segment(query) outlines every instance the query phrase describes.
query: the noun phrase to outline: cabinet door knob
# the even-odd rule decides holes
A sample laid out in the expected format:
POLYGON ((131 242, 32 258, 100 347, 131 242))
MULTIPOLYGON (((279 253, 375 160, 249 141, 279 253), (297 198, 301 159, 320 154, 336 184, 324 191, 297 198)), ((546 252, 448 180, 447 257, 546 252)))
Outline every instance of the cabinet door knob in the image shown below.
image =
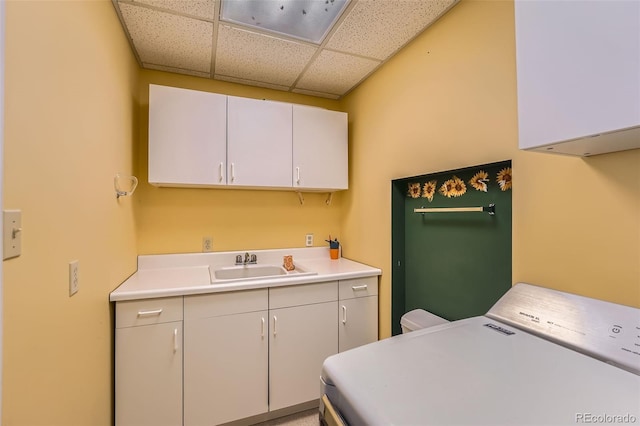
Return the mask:
POLYGON ((300 167, 296 167, 296 182, 299 186, 300 182, 300 167))
POLYGON ((345 305, 342 305, 343 316, 342 321, 343 324, 346 324, 347 320, 347 309, 345 305))
POLYGON ((265 319, 263 316, 261 319, 261 338, 264 338, 265 324, 265 319))
POLYGON ((174 353, 177 352, 178 348, 179 348, 178 343, 178 328, 174 329, 174 344, 173 351, 174 353))
POLYGON ((231 171, 231 181, 233 182, 235 179, 235 167, 234 163, 231 163, 230 169, 231 171))
POLYGON ((223 174, 224 166, 223 162, 220 162, 219 165, 219 182, 223 182, 224 177, 223 174))

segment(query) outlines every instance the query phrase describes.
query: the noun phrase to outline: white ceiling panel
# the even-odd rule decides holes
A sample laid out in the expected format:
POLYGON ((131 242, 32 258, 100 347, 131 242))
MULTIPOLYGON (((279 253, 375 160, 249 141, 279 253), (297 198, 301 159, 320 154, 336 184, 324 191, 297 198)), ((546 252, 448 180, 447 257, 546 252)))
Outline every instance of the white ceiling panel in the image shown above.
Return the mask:
POLYGON ((120 4, 120 10, 133 44, 142 63, 161 65, 181 69, 204 72, 210 72, 211 62, 213 25, 212 23, 128 4, 120 4))
POLYGON ((290 87, 305 67, 317 49, 311 45, 285 40, 224 25, 219 25, 218 30, 218 39, 215 64, 215 74, 229 76, 266 83, 290 87))
POLYGON ((289 91, 289 86, 284 86, 273 84, 266 83, 257 81, 247 80, 239 78, 222 75, 215 75, 215 79, 229 82, 242 84, 249 85, 283 91, 289 91))
POLYGON ((344 94, 357 84, 378 66, 381 62, 337 52, 323 50, 318 57, 314 60, 298 82, 296 87, 300 89, 322 92, 340 95, 344 94))
POLYGON ((324 93, 325 92, 320 92, 314 91, 295 88, 292 92, 311 96, 327 98, 336 100, 340 98, 340 95, 324 93))
POLYGON ((327 48, 362 56, 383 60, 393 54, 420 33, 453 4, 455 0, 431 0, 427 1, 411 0, 362 0, 357 2, 355 6, 339 26, 326 45, 327 48))
POLYGON ((206 78, 210 77, 210 72, 203 72, 177 68, 155 64, 151 64, 143 63, 143 67, 146 69, 150 69, 168 72, 189 75, 206 78))
MULTIPOLYGON (((221 22, 220 15, 222 1, 238 2, 240 0, 111 0, 141 67, 226 81, 334 99, 338 99, 352 90, 382 64, 461 0, 349 0, 327 37, 317 43, 301 41, 294 33, 290 36, 268 33, 262 27, 252 29, 239 22, 221 22)), ((269 0, 280 12, 292 6, 302 9, 301 15, 304 19, 306 10, 319 7, 321 11, 332 6, 331 0, 282 0, 282 4, 269 0)), ((252 0, 257 6, 268 0, 252 0)))
MULTIPOLYGON (((143 3, 148 5, 175 12, 212 21, 214 17, 215 4, 214 0, 151 0, 131 0, 132 4, 139 3, 143 3)), ((124 3, 127 1, 122 1, 119 3, 124 3)))

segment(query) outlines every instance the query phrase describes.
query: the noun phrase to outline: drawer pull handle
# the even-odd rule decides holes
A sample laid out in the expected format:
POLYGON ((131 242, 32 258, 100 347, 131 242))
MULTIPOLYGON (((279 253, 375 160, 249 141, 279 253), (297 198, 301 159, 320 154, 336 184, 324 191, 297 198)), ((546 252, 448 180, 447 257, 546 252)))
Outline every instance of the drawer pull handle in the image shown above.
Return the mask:
POLYGON ((300 182, 300 167, 296 167, 296 182, 299 186, 300 182))
POLYGON ((265 324, 265 319, 263 316, 261 319, 261 338, 264 338, 265 324))
POLYGON ((174 353, 177 352, 178 348, 178 328, 174 329, 174 344, 173 351, 174 353))
POLYGON ((160 309, 145 311, 139 311, 138 313, 138 317, 145 317, 150 316, 159 315, 162 313, 163 309, 161 307, 160 309))
POLYGON ((234 182, 235 180, 235 164, 233 163, 231 163, 231 181, 234 182))
POLYGON ((219 165, 219 182, 223 182, 224 177, 223 174, 223 166, 224 166, 223 162, 220 162, 219 165))
POLYGON ((274 322, 273 329, 273 335, 276 336, 277 332, 277 318, 274 314, 273 318, 274 322))
POLYGON ((366 285, 352 286, 352 290, 356 291, 359 290, 366 290, 368 287, 368 285, 364 284, 366 285))
POLYGON ((346 324, 347 320, 347 309, 345 305, 342 305, 343 316, 342 321, 343 324, 346 324))

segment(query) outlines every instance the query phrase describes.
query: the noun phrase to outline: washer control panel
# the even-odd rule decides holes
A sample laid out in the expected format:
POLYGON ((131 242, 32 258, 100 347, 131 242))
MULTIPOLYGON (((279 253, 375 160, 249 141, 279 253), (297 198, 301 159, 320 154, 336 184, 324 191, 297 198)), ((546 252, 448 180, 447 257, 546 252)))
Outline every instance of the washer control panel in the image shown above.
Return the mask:
POLYGON ((523 283, 518 283, 511 289, 492 307, 486 316, 532 333, 624 369, 640 376, 640 309, 589 298, 523 283))

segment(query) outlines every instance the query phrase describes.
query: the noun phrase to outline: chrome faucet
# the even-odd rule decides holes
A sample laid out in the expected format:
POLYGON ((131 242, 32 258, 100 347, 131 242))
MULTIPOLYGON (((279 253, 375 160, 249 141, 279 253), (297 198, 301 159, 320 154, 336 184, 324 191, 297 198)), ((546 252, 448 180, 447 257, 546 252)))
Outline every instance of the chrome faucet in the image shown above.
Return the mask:
POLYGON ((244 256, 244 261, 242 255, 237 255, 236 258, 235 263, 236 265, 240 265, 257 264, 257 255, 255 254, 249 254, 247 251, 244 256))

